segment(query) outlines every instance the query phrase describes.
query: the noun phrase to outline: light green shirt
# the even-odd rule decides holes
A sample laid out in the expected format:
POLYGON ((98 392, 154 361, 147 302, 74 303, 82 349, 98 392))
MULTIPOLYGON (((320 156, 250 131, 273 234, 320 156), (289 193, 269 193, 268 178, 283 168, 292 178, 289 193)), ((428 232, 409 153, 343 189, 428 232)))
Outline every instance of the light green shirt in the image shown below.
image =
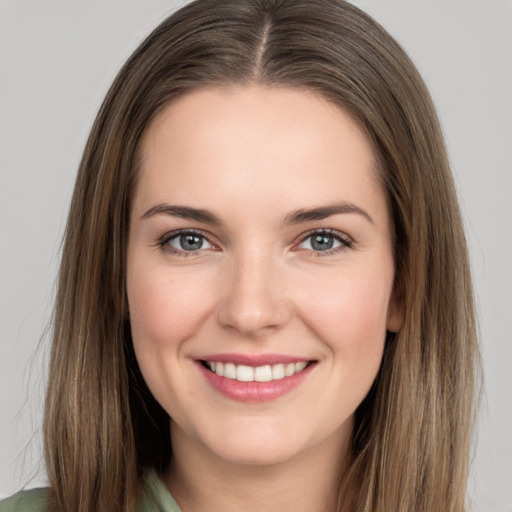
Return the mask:
MULTIPOLYGON (((153 471, 147 475, 142 499, 137 509, 137 512, 180 512, 179 507, 163 483, 153 471)), ((7 499, 0 502, 0 512, 46 512, 47 489, 40 488, 20 492, 7 499)))

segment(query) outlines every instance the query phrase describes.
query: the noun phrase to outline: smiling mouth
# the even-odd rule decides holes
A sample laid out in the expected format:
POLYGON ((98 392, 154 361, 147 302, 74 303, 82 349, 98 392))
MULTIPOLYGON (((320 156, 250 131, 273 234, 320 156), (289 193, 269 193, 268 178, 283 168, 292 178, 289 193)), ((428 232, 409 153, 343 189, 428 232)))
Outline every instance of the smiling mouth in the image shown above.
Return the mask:
POLYGON ((303 361, 292 363, 284 364, 264 365, 255 367, 251 366, 226 362, 206 361, 201 361, 201 364, 210 371, 221 377, 242 382, 269 382, 283 379, 287 377, 291 377, 302 372, 316 361, 303 361))

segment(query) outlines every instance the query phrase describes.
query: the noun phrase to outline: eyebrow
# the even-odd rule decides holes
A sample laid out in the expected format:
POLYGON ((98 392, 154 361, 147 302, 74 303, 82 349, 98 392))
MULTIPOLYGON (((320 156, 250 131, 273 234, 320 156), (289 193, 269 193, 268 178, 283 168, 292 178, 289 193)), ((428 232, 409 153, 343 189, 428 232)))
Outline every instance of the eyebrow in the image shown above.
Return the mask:
POLYGON ((310 221, 322 220, 334 215, 341 214, 356 214, 362 216, 372 224, 374 224, 372 217, 363 209, 349 202, 342 202, 335 204, 313 208, 305 209, 300 209, 287 215, 284 220, 284 224, 297 224, 310 221))
POLYGON ((142 215, 141 219, 146 219, 159 214, 165 214, 180 218, 193 220, 204 223, 217 226, 221 225, 222 223, 219 217, 207 210, 183 206, 178 206, 166 204, 159 204, 154 206, 148 210, 142 215))
MULTIPOLYGON (((357 214, 362 216, 372 224, 375 224, 370 215, 363 209, 351 203, 345 202, 330 205, 312 208, 295 210, 284 217, 283 224, 293 225, 311 221, 322 220, 334 215, 343 214, 357 214)), ((204 209, 200 209, 184 206, 171 205, 163 203, 152 207, 143 214, 141 219, 146 219, 159 214, 164 214, 185 219, 189 219, 216 226, 222 225, 222 221, 216 214, 204 209)))

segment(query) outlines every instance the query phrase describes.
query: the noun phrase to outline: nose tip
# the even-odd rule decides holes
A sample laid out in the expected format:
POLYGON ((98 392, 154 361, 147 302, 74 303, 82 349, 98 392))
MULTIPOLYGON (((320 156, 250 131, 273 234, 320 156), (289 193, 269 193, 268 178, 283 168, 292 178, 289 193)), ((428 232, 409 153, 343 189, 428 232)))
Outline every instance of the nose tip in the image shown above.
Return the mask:
POLYGON ((233 307, 229 307, 229 315, 224 314, 221 320, 221 324, 239 332, 247 337, 255 337, 266 332, 273 330, 278 327, 279 322, 270 318, 261 308, 249 311, 245 308, 236 308, 240 311, 235 311, 233 307))
POLYGON ((253 264, 251 268, 243 267, 232 273, 226 283, 224 298, 218 310, 218 321, 225 328, 236 331, 246 337, 254 338, 278 329, 286 323, 290 316, 290 306, 287 301, 286 290, 281 279, 267 267, 263 269, 253 264))

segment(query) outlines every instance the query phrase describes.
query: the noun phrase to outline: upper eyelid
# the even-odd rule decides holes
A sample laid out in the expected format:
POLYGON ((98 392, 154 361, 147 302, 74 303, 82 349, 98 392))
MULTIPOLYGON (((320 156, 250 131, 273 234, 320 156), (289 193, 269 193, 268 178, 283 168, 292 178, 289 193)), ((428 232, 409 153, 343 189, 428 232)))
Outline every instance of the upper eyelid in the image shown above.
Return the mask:
POLYGON ((328 234, 338 238, 342 241, 346 243, 348 242, 353 243, 353 239, 347 234, 341 231, 335 229, 327 228, 315 228, 303 233, 296 239, 298 241, 294 243, 297 243, 305 240, 309 237, 315 234, 328 234))
POLYGON ((200 229, 192 228, 180 228, 182 229, 173 230, 166 233, 158 238, 158 243, 163 244, 176 237, 180 235, 187 234, 195 234, 200 236, 206 239, 210 243, 214 245, 220 245, 212 239, 212 235, 200 229))
MULTIPOLYGON (((168 232, 158 238, 158 244, 164 244, 175 237, 184 234, 196 234, 205 238, 210 244, 217 246, 221 245, 213 235, 206 231, 196 228, 180 228, 168 232)), ((343 243, 348 244, 354 243, 354 239, 344 232, 330 228, 313 228, 297 236, 292 243, 292 247, 304 241, 309 237, 315 234, 328 234, 340 239, 343 243)))

